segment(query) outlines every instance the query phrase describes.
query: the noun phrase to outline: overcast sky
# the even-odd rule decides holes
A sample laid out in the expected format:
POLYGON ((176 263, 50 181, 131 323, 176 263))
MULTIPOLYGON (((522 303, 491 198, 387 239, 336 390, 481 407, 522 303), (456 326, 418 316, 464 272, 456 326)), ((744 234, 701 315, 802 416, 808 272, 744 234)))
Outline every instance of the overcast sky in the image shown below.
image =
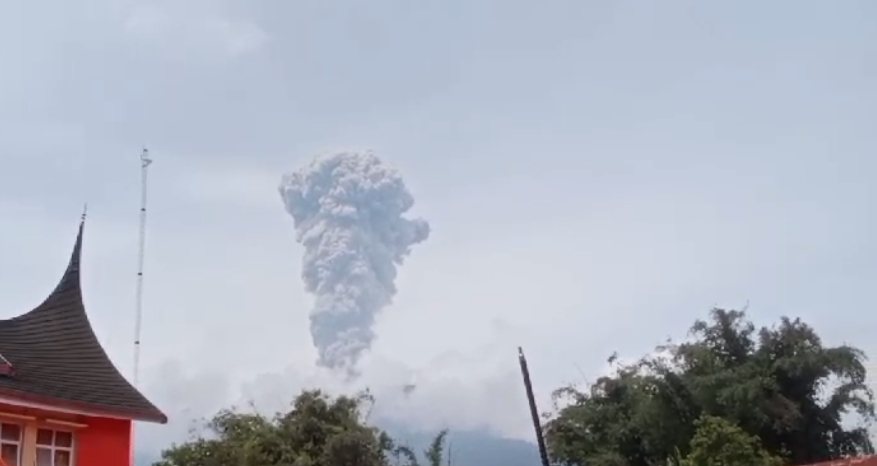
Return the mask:
POLYGON ((300 280, 301 248, 276 190, 282 175, 326 151, 369 149, 401 170, 417 202, 413 212, 430 220, 434 233, 401 268, 398 297, 377 325, 378 342, 364 364, 363 382, 377 390, 384 414, 423 428, 488 426, 507 436, 528 436, 526 407, 518 380, 515 346, 525 346, 544 409, 551 388, 597 375, 612 351, 636 357, 670 336, 678 337, 712 306, 742 307, 748 300, 755 321, 766 324, 784 314, 800 316, 815 325, 829 343, 853 342, 874 354, 877 292, 877 156, 877 1, 591 1, 457 0, 435 1, 53 0, 6 3, 0 16, 0 311, 7 317, 32 309, 52 289, 65 267, 83 203, 90 205, 84 253, 84 298, 95 330, 121 371, 131 372, 141 146, 152 150, 142 367, 143 389, 172 417, 172 425, 146 430, 141 441, 151 449, 185 433, 189 420, 245 398, 271 410, 306 385, 338 386, 315 368, 307 317, 311 303, 300 280), (404 401, 396 389, 414 379, 420 387, 404 401))

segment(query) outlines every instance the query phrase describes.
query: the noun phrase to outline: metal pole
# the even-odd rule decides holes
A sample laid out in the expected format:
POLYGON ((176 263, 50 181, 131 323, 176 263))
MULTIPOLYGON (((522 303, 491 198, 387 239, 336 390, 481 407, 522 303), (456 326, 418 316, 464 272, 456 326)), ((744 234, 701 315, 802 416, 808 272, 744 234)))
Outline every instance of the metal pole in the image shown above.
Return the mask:
POLYGON ((532 419, 536 436, 538 448, 543 466, 549 466, 549 461, 547 451, 545 444, 540 420, 531 383, 530 376, 526 360, 521 347, 518 348, 519 356, 519 361, 527 396, 532 419))
POLYGON ((152 161, 146 148, 144 148, 140 156, 141 164, 141 197, 140 214, 139 237, 138 260, 136 296, 134 347, 133 383, 135 387, 139 387, 139 373, 142 320, 143 282, 144 263, 146 232, 147 208, 147 192, 148 168, 152 161))
MULTIPOLYGON (((133 385, 139 388, 139 375, 142 317, 143 283, 143 277, 146 233, 147 195, 148 168, 152 161, 146 148, 144 148, 140 156, 141 166, 141 196, 138 257, 138 262, 136 292, 136 300, 134 342, 133 385)), ((134 466, 135 446, 135 421, 130 423, 130 439, 129 466, 134 466)))

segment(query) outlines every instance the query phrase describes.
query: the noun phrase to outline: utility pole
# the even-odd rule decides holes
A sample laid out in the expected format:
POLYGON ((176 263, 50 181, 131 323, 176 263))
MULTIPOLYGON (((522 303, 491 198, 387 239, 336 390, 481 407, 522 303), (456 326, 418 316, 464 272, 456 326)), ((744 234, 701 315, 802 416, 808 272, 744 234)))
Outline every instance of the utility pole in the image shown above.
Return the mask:
POLYGON ((550 466, 541 425, 530 378, 530 376, 526 360, 521 347, 518 348, 520 366, 525 387, 534 428, 541 460, 543 466, 550 466))

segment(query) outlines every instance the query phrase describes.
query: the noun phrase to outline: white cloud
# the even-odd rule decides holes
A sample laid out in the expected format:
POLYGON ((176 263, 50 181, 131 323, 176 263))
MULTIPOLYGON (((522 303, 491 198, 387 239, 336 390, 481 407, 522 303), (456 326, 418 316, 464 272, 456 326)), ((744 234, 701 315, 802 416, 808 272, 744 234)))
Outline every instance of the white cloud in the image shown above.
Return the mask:
POLYGON ((508 352, 503 364, 496 364, 498 351, 488 351, 468 357, 447 354, 436 359, 435 364, 417 369, 383 357, 370 357, 363 365, 363 378, 352 383, 345 382, 336 375, 308 364, 287 367, 281 371, 261 373, 249 379, 233 373, 184 371, 178 363, 170 361, 148 370, 145 386, 149 395, 170 417, 168 426, 143 426, 138 431, 140 445, 152 451, 171 442, 186 438, 193 429, 203 427, 203 420, 223 408, 232 407, 246 411, 254 408, 265 415, 288 409, 289 404, 301 390, 319 388, 333 395, 345 394, 352 395, 367 388, 376 398, 371 414, 372 420, 400 423, 414 429, 436 431, 444 428, 463 429, 487 428, 501 435, 514 438, 529 438, 529 421, 523 387, 514 352, 508 352), (417 388, 408 396, 401 389, 412 380, 417 380, 417 388))
POLYGON ((137 431, 137 446, 139 451, 157 452, 174 442, 179 442, 189 438, 190 432, 199 431, 203 426, 203 421, 221 409, 228 407, 228 402, 232 388, 226 375, 221 373, 206 373, 184 369, 179 362, 168 360, 158 366, 152 368, 144 385, 151 398, 169 417, 168 425, 138 424, 137 431))

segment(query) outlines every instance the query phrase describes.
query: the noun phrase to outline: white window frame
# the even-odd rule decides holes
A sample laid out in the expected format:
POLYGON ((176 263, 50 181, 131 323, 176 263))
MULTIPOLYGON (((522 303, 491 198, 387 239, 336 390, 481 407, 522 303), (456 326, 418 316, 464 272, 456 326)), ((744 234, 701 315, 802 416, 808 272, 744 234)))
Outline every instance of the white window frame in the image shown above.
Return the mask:
POLYGON ((39 430, 52 431, 52 445, 46 445, 35 442, 35 461, 37 461, 37 456, 39 450, 49 451, 51 455, 51 466, 55 466, 55 451, 62 451, 69 452, 70 461, 69 466, 75 466, 75 454, 76 436, 74 431, 63 429, 57 429, 45 426, 38 426, 37 434, 39 430), (59 432, 70 434, 71 438, 71 444, 69 447, 56 445, 56 437, 59 432))
POLYGON ((17 456, 17 465, 21 466, 22 462, 23 452, 23 442, 24 426, 16 423, 0 421, 0 444, 16 445, 18 453, 17 456), (2 428, 8 425, 11 426, 16 426, 19 430, 19 435, 17 441, 9 440, 2 438, 2 428))

